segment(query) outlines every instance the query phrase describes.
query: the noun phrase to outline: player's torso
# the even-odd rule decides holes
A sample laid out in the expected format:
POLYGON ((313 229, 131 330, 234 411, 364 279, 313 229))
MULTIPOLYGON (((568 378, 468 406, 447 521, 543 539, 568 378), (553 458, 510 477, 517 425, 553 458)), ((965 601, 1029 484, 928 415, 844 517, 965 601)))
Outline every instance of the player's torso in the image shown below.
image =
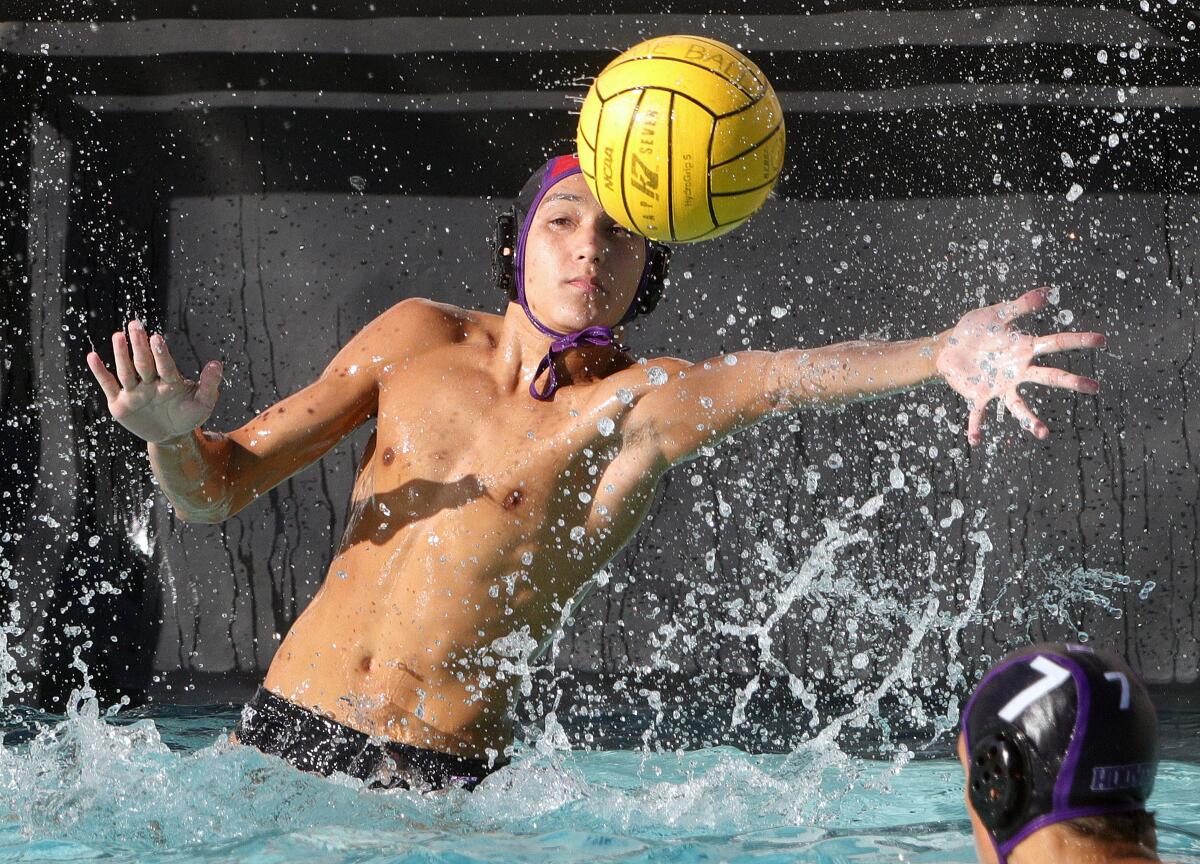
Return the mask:
POLYGON ((380 385, 376 432, 360 464, 345 535, 322 588, 281 647, 266 684, 305 685, 299 700, 358 728, 438 749, 468 751, 508 738, 507 707, 514 670, 557 623, 564 603, 624 544, 651 498, 657 473, 622 451, 619 425, 628 405, 585 387, 565 387, 550 404, 534 401, 522 387, 515 393, 498 386, 491 365, 493 348, 485 338, 448 344, 386 369, 380 385))

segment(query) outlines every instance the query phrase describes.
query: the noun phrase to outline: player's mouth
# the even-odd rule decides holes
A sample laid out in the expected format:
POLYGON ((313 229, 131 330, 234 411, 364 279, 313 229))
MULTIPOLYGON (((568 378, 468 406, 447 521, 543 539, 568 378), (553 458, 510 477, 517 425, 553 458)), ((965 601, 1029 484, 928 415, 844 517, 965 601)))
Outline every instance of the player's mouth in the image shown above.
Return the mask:
POLYGON ((599 281, 592 278, 584 277, 578 277, 568 281, 569 284, 586 294, 598 294, 606 291, 605 286, 599 281))

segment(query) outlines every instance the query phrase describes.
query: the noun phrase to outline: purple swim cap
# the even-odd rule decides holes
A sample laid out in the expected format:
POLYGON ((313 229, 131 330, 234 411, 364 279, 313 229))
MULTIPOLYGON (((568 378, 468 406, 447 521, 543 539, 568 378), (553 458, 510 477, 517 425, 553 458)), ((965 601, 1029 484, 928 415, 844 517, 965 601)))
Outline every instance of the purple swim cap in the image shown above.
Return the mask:
MULTIPOLYGON (((543 324, 533 313, 526 298, 524 274, 525 250, 531 218, 550 188, 567 177, 582 173, 577 155, 565 155, 552 158, 530 178, 516 199, 515 209, 519 218, 519 227, 514 248, 513 273, 517 300, 530 321, 539 331, 553 339, 547 354, 541 360, 530 383, 530 393, 536 400, 549 401, 559 387, 553 361, 555 354, 584 345, 610 346, 614 344, 615 336, 613 329, 605 326, 593 326, 569 333, 560 333, 543 324), (548 369, 548 379, 544 388, 540 391, 536 385, 538 378, 548 369)), ((639 296, 643 294, 654 270, 651 241, 646 240, 646 260, 634 300, 617 326, 623 325, 636 317, 639 296)))
POLYGON ((1040 644, 1009 655, 986 674, 964 707, 961 724, 968 761, 968 795, 973 809, 986 828, 1002 864, 1018 843, 1039 829, 1055 823, 1090 816, 1142 811, 1153 787, 1158 759, 1157 715, 1144 686, 1124 660, 1107 651, 1076 644, 1040 644))

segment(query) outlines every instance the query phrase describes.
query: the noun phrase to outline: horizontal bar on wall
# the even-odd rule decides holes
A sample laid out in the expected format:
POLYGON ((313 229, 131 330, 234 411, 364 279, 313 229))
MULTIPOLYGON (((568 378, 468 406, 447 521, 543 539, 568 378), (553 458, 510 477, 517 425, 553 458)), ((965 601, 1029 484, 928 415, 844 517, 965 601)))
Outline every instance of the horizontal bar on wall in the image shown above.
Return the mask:
MULTIPOLYGON (((87 111, 104 112, 154 113, 229 108, 285 108, 450 113, 472 113, 523 109, 577 111, 581 97, 578 91, 491 91, 487 92, 398 94, 315 91, 204 91, 154 96, 112 95, 78 95, 74 101, 87 111)), ((1195 108, 1200 106, 1200 87, 1163 87, 1104 88, 1031 85, 961 85, 927 86, 860 92, 778 92, 781 105, 788 112, 883 112, 917 109, 989 105, 1002 106, 1065 106, 1109 109, 1132 108, 1195 108)))
POLYGON ((1133 13, 1111 10, 1010 6, 981 10, 898 11, 874 10, 822 15, 514 15, 501 20, 485 17, 457 18, 413 16, 359 20, 250 19, 240 20, 162 20, 97 23, 31 22, 6 26, 0 33, 0 49, 10 53, 55 56, 143 56, 178 52, 369 53, 391 55, 413 52, 533 51, 568 48, 610 47, 614 52, 649 36, 683 32, 712 36, 752 53, 780 50, 846 51, 875 46, 941 45, 994 47, 1009 44, 1081 44, 1145 48, 1175 45, 1176 41, 1133 13))

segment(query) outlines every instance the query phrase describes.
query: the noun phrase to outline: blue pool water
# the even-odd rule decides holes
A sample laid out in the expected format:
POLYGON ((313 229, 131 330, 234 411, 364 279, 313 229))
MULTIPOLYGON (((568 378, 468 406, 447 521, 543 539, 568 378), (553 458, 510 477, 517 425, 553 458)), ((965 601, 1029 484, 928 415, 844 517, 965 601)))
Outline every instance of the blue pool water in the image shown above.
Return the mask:
MULTIPOLYGON (((327 862, 704 862, 970 862, 975 860, 963 811, 959 767, 951 759, 877 761, 848 757, 836 749, 756 756, 726 747, 687 752, 562 751, 545 744, 525 746, 512 766, 493 776, 474 795, 456 791, 425 796, 402 791, 370 792, 354 781, 309 776, 249 748, 226 745, 223 735, 237 719, 233 708, 163 708, 106 717, 88 700, 68 719, 29 714, 11 718, 0 758, 0 861, 327 862)), ((1160 771, 1154 799, 1165 860, 1200 863, 1200 762, 1169 758, 1160 771)), ((1194 721, 1177 727, 1167 755, 1186 755, 1198 739, 1194 721)))

